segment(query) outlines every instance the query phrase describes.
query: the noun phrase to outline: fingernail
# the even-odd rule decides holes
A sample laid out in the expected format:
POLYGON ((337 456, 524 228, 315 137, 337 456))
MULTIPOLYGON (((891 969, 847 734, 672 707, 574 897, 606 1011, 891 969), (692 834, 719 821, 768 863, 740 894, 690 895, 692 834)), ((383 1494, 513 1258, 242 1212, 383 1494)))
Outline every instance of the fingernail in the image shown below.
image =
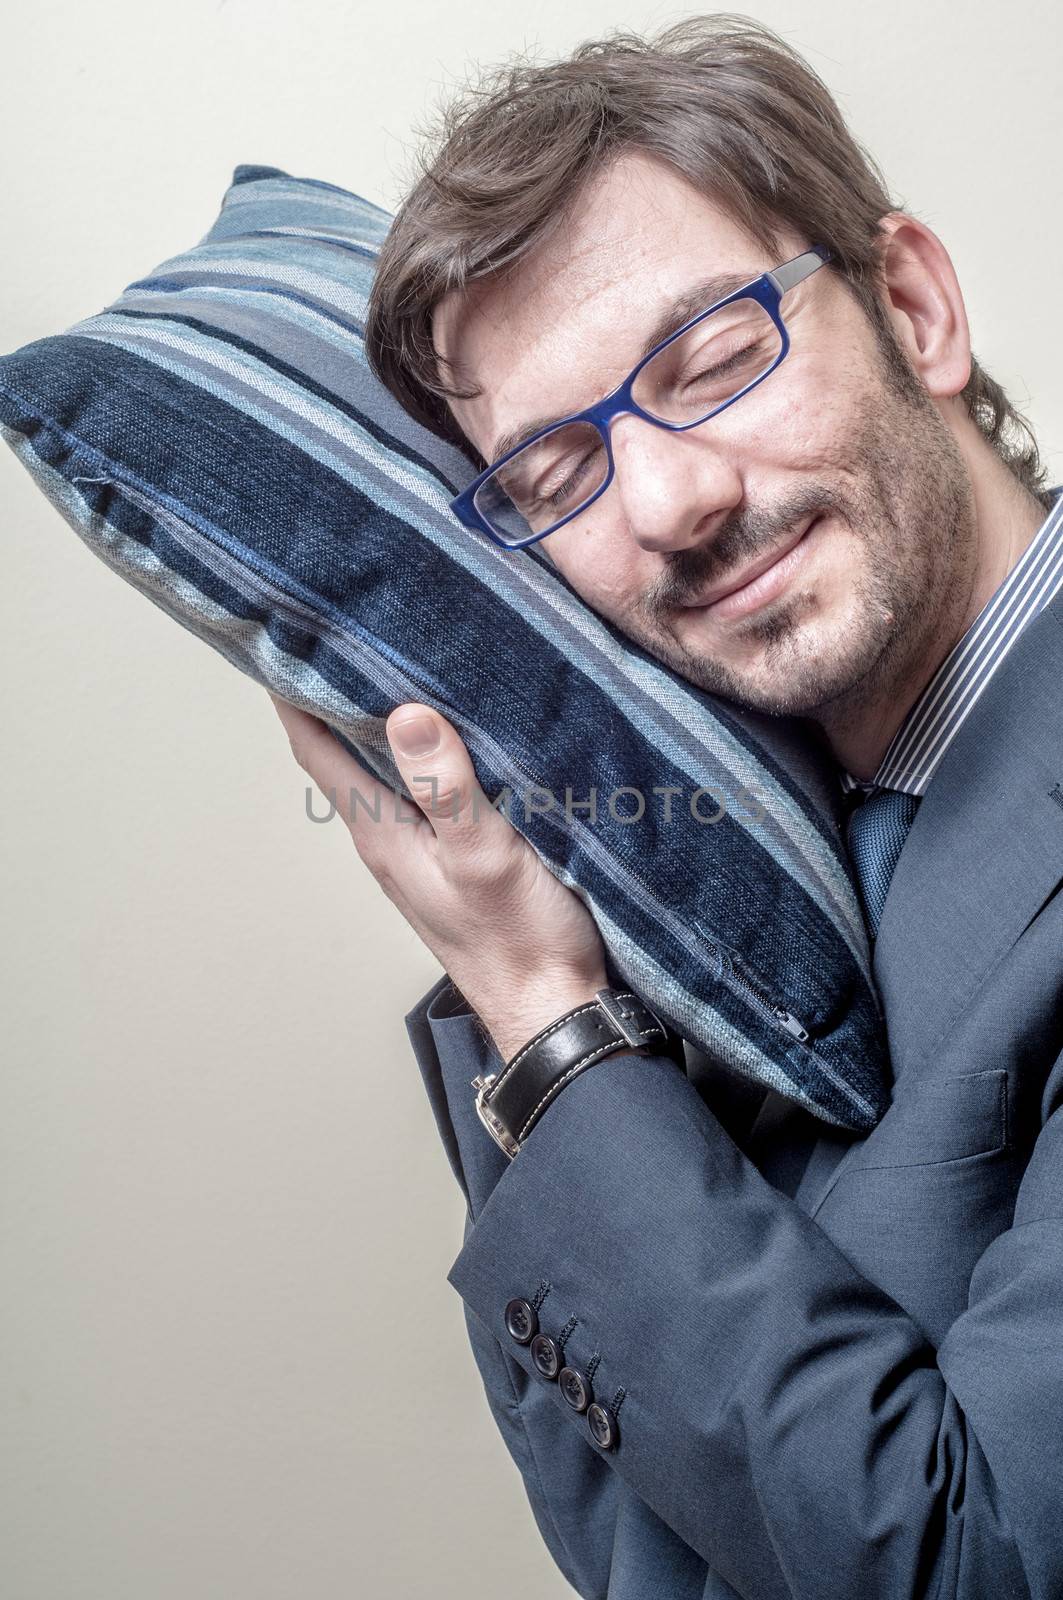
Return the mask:
POLYGON ((391 725, 391 735, 401 753, 414 757, 424 756, 436 749, 439 743, 439 735, 438 724, 429 717, 417 716, 391 725))

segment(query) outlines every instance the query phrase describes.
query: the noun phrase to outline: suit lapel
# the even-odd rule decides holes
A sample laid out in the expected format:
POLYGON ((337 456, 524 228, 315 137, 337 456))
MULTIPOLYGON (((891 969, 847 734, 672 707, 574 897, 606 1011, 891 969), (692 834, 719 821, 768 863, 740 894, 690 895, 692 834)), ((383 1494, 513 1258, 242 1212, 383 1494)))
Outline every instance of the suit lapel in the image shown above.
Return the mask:
POLYGON ((895 1078, 910 1055, 926 1053, 950 1024, 990 968, 1007 951, 1063 877, 1063 593, 1027 626, 991 679, 950 746, 930 784, 901 853, 884 908, 872 965, 885 1009, 895 1078))

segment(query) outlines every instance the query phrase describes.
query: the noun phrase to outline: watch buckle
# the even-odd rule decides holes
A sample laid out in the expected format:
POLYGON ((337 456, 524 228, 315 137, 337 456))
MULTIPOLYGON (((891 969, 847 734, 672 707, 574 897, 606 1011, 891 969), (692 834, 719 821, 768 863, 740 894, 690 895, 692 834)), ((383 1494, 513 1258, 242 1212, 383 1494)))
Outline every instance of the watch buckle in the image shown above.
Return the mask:
POLYGON ((471 1086, 477 1090, 475 1108, 481 1122, 497 1145, 511 1159, 519 1152, 520 1146, 503 1124, 491 1111, 486 1102, 486 1097, 494 1086, 498 1074, 490 1074, 486 1076, 478 1076, 471 1081, 471 1086))
MULTIPOLYGON (((596 999, 601 1008, 628 1044, 635 1047, 644 1046, 645 1042, 633 1020, 629 1020, 632 1014, 622 1009, 612 992, 606 988, 596 992, 596 999)), ((660 1028, 666 1038, 667 1030, 649 1006, 641 1002, 660 1028)))

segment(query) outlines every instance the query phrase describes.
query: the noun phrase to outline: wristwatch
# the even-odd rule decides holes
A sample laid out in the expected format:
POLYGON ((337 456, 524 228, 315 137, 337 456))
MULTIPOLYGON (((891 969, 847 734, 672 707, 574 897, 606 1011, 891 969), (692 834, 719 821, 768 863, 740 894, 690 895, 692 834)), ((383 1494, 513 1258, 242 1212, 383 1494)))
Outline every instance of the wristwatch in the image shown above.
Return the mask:
POLYGON ((682 1040, 663 1023, 651 1009, 630 992, 603 987, 592 1000, 573 1008, 539 1031, 496 1074, 479 1075, 470 1082, 477 1091, 476 1111, 492 1139, 512 1159, 549 1104, 575 1076, 619 1049, 638 1048, 645 1055, 651 1046, 684 1066, 682 1040))

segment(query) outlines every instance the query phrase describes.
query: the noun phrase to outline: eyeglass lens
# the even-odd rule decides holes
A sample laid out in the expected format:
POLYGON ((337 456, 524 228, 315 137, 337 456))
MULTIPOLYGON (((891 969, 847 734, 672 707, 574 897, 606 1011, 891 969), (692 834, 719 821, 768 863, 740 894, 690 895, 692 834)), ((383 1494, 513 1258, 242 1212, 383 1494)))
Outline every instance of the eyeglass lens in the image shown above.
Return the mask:
MULTIPOLYGON (((779 329, 769 314, 754 300, 744 299, 720 308, 659 351, 640 371, 631 390, 636 404, 660 421, 686 426, 704 420, 762 376, 777 362, 783 345, 779 329)), ((602 435, 591 422, 563 423, 524 448, 498 469, 476 492, 475 503, 500 538, 516 544, 533 533, 545 533, 589 501, 607 477, 608 459, 602 435)))

